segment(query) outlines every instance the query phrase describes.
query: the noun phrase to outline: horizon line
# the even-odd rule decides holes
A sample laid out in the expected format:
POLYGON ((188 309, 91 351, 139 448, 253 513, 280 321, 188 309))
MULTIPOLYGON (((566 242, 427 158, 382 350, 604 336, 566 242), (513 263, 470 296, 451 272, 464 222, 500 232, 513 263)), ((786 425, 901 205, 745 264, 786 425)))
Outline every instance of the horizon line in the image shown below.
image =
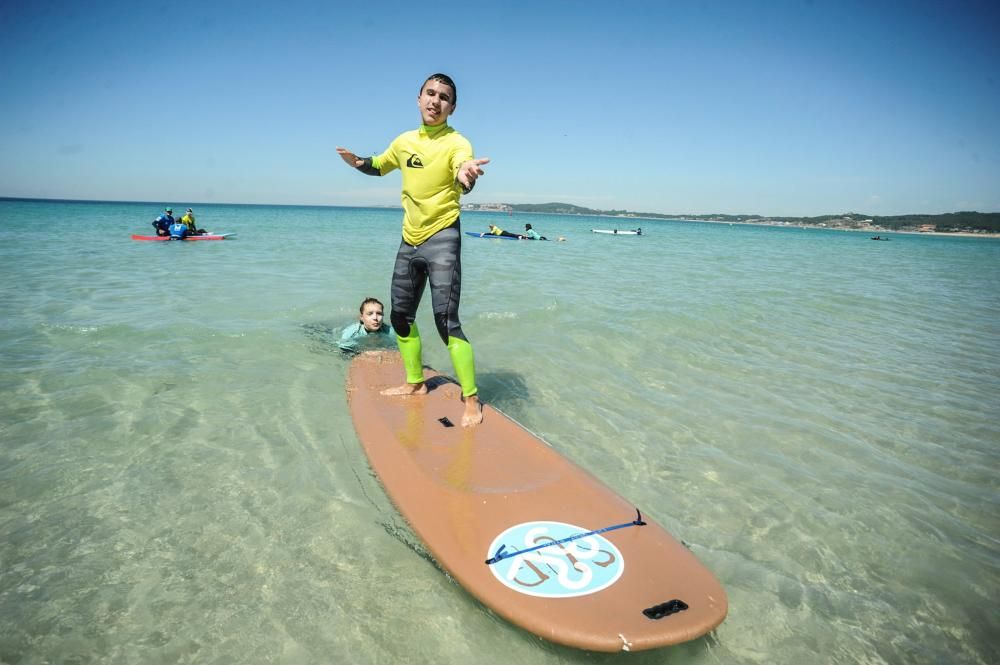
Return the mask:
MULTIPOLYGON (((870 217, 940 216, 958 214, 976 214, 987 215, 1000 214, 1000 211, 990 212, 971 210, 959 210, 943 213, 931 213, 917 212, 879 215, 854 212, 825 213, 817 215, 763 215, 759 213, 723 213, 719 212, 701 213, 692 212, 684 213, 663 213, 644 211, 620 210, 600 210, 569 203, 552 201, 544 203, 508 203, 504 202, 467 204, 477 206, 492 205, 527 206, 566 205, 599 214, 622 212, 638 216, 655 215, 665 218, 683 220, 685 215, 696 216, 734 216, 772 218, 794 218, 803 219, 841 215, 859 215, 870 217)), ((201 202, 182 204, 190 206, 210 206, 215 205, 267 207, 340 208, 402 209, 402 205, 375 204, 363 205, 329 204, 283 203, 201 202)), ((162 202, 145 200, 107 199, 84 199, 12 196, 0 195, 0 201, 28 201, 97 204, 105 203, 146 204, 160 206, 162 202)), ((469 209, 462 212, 501 212, 497 211, 469 209)))

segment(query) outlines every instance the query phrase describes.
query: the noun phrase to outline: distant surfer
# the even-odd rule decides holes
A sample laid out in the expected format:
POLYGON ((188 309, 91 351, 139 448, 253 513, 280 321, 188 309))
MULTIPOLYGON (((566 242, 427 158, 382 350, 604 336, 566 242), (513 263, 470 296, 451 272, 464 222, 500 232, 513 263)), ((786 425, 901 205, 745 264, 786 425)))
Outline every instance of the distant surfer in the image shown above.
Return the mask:
POLYGON ((542 236, 536 231, 531 227, 533 226, 529 223, 525 225, 525 230, 524 237, 528 239, 535 240, 548 240, 546 237, 542 236))
POLYGON ((168 236, 170 226, 174 224, 175 220, 172 214, 172 209, 168 207, 164 209, 164 212, 151 223, 156 230, 156 236, 168 236))
POLYGON ((398 168, 402 175, 402 202, 404 210, 401 242, 398 249, 392 278, 390 321, 396 335, 406 374, 406 384, 384 390, 382 394, 397 395, 425 394, 428 390, 424 380, 420 337, 415 318, 424 289, 429 279, 436 329, 447 347, 461 388, 464 405, 462 425, 466 427, 478 425, 483 417, 476 385, 473 350, 461 327, 458 314, 461 285, 461 255, 460 196, 472 190, 489 158, 475 158, 469 141, 446 123, 457 105, 457 89, 451 77, 439 73, 431 76, 422 84, 416 101, 422 121, 420 128, 400 134, 382 154, 362 158, 342 147, 336 148, 345 163, 368 175, 383 176, 398 168))
MULTIPOLYGON (((542 236, 536 231, 531 227, 533 226, 529 223, 525 225, 525 232, 523 236, 524 238, 534 240, 548 240, 548 238, 542 236)), ((556 239, 559 241, 565 241, 567 238, 560 236, 556 239)))
POLYGON ((203 229, 197 229, 195 218, 192 208, 188 208, 185 214, 181 217, 180 221, 184 223, 189 229, 189 235, 205 235, 208 233, 203 229))
POLYGON ((168 230, 169 236, 171 240, 183 240, 190 235, 188 226, 179 220, 175 220, 169 227, 168 230))
POLYGON ((359 308, 359 316, 357 321, 345 328, 338 343, 339 348, 348 353, 357 353, 364 346, 368 346, 373 343, 377 345, 380 341, 390 339, 393 332, 392 327, 384 321, 384 306, 377 298, 369 297, 363 300, 359 308))
POLYGON ((520 239, 524 239, 525 236, 509 232, 500 228, 493 224, 488 224, 489 231, 486 235, 491 235, 508 237, 520 239))

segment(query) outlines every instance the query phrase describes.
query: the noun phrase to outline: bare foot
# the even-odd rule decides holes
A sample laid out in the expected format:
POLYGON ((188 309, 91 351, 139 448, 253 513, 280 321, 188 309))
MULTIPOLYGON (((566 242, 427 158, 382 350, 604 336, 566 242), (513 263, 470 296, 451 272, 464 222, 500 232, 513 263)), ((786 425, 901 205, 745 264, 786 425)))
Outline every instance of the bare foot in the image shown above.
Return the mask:
POLYGON ((394 396, 399 395, 403 396, 410 395, 422 395, 427 393, 428 389, 425 383, 421 382, 421 383, 412 384, 408 383, 400 386, 387 388, 379 392, 380 394, 389 396, 390 395, 394 396))
POLYGON ((477 395, 473 395, 465 398, 465 408, 462 419, 462 427, 473 427, 481 423, 483 419, 482 406, 477 395))

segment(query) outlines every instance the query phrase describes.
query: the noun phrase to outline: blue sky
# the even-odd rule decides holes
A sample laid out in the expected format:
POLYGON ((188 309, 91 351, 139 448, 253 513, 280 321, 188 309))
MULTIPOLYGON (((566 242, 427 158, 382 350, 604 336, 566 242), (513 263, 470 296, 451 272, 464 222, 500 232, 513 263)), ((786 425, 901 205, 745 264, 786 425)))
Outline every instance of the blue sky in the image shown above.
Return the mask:
POLYGON ((1000 5, 994 2, 855 2, 851 0, 799 2, 493 2, 489 3, 303 2, 86 2, 41 0, 0 4, 0 196, 158 201, 174 204, 224 202, 391 206, 399 203, 399 175, 371 179, 349 170, 334 153, 338 144, 362 154, 380 153, 398 133, 418 126, 416 95, 425 76, 440 70, 456 79, 459 103, 451 121, 491 163, 468 201, 518 203, 560 201, 596 208, 669 213, 747 213, 803 216, 853 211, 873 214, 936 213, 964 210, 1000 211, 1000 5))

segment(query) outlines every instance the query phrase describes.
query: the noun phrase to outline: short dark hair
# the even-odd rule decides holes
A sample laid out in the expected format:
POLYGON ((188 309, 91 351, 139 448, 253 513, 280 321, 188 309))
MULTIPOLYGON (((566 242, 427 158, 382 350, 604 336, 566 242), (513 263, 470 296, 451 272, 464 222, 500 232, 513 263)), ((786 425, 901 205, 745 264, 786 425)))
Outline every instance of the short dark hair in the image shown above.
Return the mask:
POLYGON ((428 81, 436 80, 444 84, 450 86, 453 92, 452 107, 457 106, 457 88, 453 80, 448 75, 441 73, 435 73, 428 77, 421 86, 420 91, 421 94, 428 81))
POLYGON ((384 305, 377 299, 373 297, 368 297, 362 302, 359 308, 359 313, 363 315, 365 307, 368 304, 377 304, 384 309, 384 305))

